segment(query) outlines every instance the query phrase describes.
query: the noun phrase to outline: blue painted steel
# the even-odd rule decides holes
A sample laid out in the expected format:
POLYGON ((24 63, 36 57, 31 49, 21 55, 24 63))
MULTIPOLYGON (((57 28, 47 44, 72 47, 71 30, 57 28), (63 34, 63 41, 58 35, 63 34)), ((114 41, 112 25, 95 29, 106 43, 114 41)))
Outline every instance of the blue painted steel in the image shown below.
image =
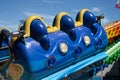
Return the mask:
MULTIPOLYGON (((67 16, 63 16, 61 23, 63 26, 59 31, 51 33, 48 34, 46 28, 46 27, 41 21, 37 20, 32 21, 30 28, 30 37, 25 37, 24 39, 24 43, 19 40, 19 39, 14 43, 13 48, 16 60, 16 63, 20 63, 24 68, 24 74, 22 77, 22 79, 26 79, 31 80, 29 79, 35 80, 36 78, 40 78, 40 79, 50 75, 53 74, 58 71, 58 72, 62 70, 61 69, 65 68, 74 64, 76 64, 83 60, 84 61, 85 59, 86 65, 83 61, 79 64, 83 63, 82 66, 82 67, 93 63, 105 57, 106 56, 105 53, 97 54, 101 52, 102 52, 107 45, 108 41, 106 34, 102 26, 97 23, 96 24, 95 17, 92 13, 88 12, 85 12, 84 16, 84 20, 85 20, 83 25, 79 27, 75 27, 73 23, 73 19, 72 21, 71 18, 67 16), (67 55, 61 55, 60 49, 59 45, 63 42, 66 43, 68 47, 68 52, 65 54, 67 55), (54 56, 54 57, 56 61, 54 67, 49 68, 48 65, 52 65, 51 64, 47 64, 48 61, 50 56, 54 56), (91 41, 90 45, 86 46, 84 41, 84 37, 85 35, 89 36, 91 41), (79 53, 79 57, 76 57, 75 58, 76 53, 75 55, 76 52, 79 53), (64 26, 65 28, 66 26, 69 28, 67 33, 67 29, 64 30, 64 26), (81 50, 82 51, 77 51, 75 50, 79 47, 81 50), (99 55, 99 57, 94 57, 95 55, 99 55), (62 22, 67 21, 69 22, 64 23, 62 22), (86 59, 88 59, 87 60, 89 63, 86 62, 86 59), (101 41, 99 44, 99 40, 101 41), (68 20, 69 18, 70 20, 70 21, 68 20), (90 58, 89 57, 91 58, 89 59, 86 58, 90 58), (67 23, 69 24, 66 24, 67 23)), ((79 70, 74 68, 72 70, 74 71, 79 70)), ((72 72, 71 70, 70 74, 72 72)), ((52 62, 54 61, 53 59, 52 62)), ((78 56, 78 54, 76 55, 78 56)), ((51 61, 49 62, 51 63, 51 61)), ((62 74, 64 74, 63 72, 62 74)))
POLYGON ((47 64, 48 68, 54 67, 56 63, 56 59, 52 56, 49 56, 48 61, 47 59, 47 64))
MULTIPOLYGON (((2 76, 5 75, 3 76, 7 75, 5 73, 6 68, 7 69, 9 64, 11 60, 10 61, 11 57, 11 54, 9 46, 9 39, 11 39, 10 34, 10 32, 8 30, 4 29, 2 29, 0 33, 0 72, 2 76)), ((1 78, 0 77, 0 79, 1 79, 1 78)))
POLYGON ((0 63, 3 59, 3 61, 10 58, 10 50, 8 49, 4 49, 0 50, 0 63))
MULTIPOLYGON (((68 76, 68 75, 77 71, 89 65, 101 60, 107 57, 107 54, 103 52, 101 53, 100 53, 94 56, 90 57, 75 64, 65 68, 65 69, 62 70, 50 75, 50 76, 47 77, 42 79, 43 80, 59 80, 64 77, 68 76)), ((94 67, 93 66, 93 68, 94 68, 94 67)))
POLYGON ((84 16, 83 21, 83 25, 88 27, 94 35, 95 33, 96 35, 97 30, 98 31, 94 25, 94 23, 98 22, 96 20, 96 18, 93 13, 92 13, 88 11, 87 12, 86 11, 84 15, 83 18, 84 16))
POLYGON ((74 29, 75 27, 73 19, 69 16, 67 15, 63 15, 65 16, 62 16, 60 23, 60 30, 61 30, 68 34, 71 40, 74 41, 75 41, 77 35, 74 29))
POLYGON ((68 33, 69 33, 70 30, 74 28, 75 28, 74 22, 72 18, 70 16, 66 15, 62 16, 60 23, 60 29, 65 32, 68 33))
POLYGON ((9 39, 8 41, 9 37, 9 31, 5 29, 3 29, 2 31, 1 29, 0 36, 0 63, 7 59, 11 58, 10 57, 9 43, 9 39))
POLYGON ((39 42, 43 48, 47 50, 48 49, 49 49, 50 44, 47 34, 48 34, 47 31, 46 27, 41 21, 37 20, 33 20, 31 24, 30 30, 31 34, 30 33, 31 37, 32 38, 39 42))

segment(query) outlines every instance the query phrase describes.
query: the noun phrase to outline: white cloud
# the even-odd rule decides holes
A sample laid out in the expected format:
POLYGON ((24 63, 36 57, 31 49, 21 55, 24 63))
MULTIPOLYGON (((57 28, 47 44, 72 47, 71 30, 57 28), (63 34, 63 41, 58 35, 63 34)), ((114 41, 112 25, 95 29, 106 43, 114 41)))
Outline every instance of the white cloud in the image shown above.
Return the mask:
POLYGON ((18 25, 14 24, 4 25, 6 24, 2 24, 1 23, 0 28, 7 28, 12 31, 17 31, 18 29, 18 25))
POLYGON ((29 12, 24 12, 24 15, 29 16, 34 15, 38 15, 40 14, 29 12))
POLYGON ((96 7, 94 7, 91 9, 94 13, 95 12, 99 13, 100 12, 100 8, 96 7))
POLYGON ((73 12, 79 12, 81 10, 73 9, 73 12))
POLYGON ((1 23, 0 28, 7 28, 11 31, 17 31, 18 29, 18 25, 15 24, 11 25, 6 25, 2 24, 1 23))
POLYGON ((9 23, 9 22, 1 20, 0 19, 0 23, 10 24, 9 23))
MULTIPOLYGON (((108 17, 107 19, 106 15, 102 20, 101 18, 101 24, 104 25, 108 24, 110 21, 108 17)), ((90 10, 93 12, 96 12, 97 14, 101 14, 101 12, 102 12, 100 8, 96 7, 94 7, 90 10)))
POLYGON ((55 16, 47 14, 42 14, 30 12, 24 12, 24 15, 29 16, 36 15, 41 17, 46 21, 48 25, 51 25, 52 22, 50 21, 54 21, 53 20, 55 16))
POLYGON ((0 20, 0 28, 7 28, 13 31, 14 30, 15 32, 18 28, 18 25, 14 24, 12 24, 9 22, 0 20))
POLYGON ((43 2, 49 4, 58 3, 62 3, 62 1, 54 0, 42 0, 43 2))
POLYGON ((36 15, 40 16, 40 17, 52 19, 54 18, 54 16, 46 14, 41 14, 30 12, 25 12, 24 14, 27 16, 36 15))
POLYGON ((105 17, 105 18, 101 20, 101 24, 104 25, 108 24, 110 21, 109 19, 105 17))

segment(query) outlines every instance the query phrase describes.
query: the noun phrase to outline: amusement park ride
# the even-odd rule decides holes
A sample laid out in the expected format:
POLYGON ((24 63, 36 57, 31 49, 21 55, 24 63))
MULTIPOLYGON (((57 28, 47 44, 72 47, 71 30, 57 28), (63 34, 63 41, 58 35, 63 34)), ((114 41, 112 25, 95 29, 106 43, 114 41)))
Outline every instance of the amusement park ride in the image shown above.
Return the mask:
POLYGON ((73 20, 68 13, 64 12, 59 13, 55 18, 52 26, 46 26, 44 21, 42 17, 36 16, 31 16, 25 21, 23 25, 20 25, 20 26, 17 32, 12 32, 6 28, 2 28, 0 31, 0 79, 5 80, 80 80, 80 79, 84 80, 91 77, 97 73, 99 71, 101 71, 97 69, 101 67, 103 68, 119 59, 120 59, 120 22, 119 20, 111 23, 103 27, 100 23, 99 19, 97 18, 103 18, 103 16, 96 16, 88 10, 87 9, 83 9, 77 14, 76 19, 77 20, 73 20), (85 77, 83 76, 87 74, 85 77))

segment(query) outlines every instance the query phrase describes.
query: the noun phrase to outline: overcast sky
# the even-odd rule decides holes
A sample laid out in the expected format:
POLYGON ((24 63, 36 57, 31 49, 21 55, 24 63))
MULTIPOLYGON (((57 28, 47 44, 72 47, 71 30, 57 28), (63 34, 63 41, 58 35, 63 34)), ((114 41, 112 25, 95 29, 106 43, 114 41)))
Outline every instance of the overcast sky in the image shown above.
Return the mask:
POLYGON ((112 21, 119 20, 120 18, 120 9, 115 8, 115 6, 117 2, 117 0, 0 0, 0 28, 3 27, 7 27, 12 30, 14 31, 17 30, 20 23, 20 19, 24 19, 24 20, 28 18, 28 16, 33 15, 38 15, 44 18, 44 22, 45 21, 47 25, 51 25, 56 14, 59 14, 57 13, 65 11, 69 13, 74 20, 77 14, 81 9, 86 8, 93 12, 96 15, 104 14, 105 16, 105 17, 102 23, 103 25, 107 24, 112 21))

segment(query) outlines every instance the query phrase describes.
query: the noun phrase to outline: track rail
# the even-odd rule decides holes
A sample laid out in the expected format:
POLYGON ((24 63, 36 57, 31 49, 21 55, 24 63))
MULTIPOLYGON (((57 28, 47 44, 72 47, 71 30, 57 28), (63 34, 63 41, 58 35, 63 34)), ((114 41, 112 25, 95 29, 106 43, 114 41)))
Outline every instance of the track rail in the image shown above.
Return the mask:
POLYGON ((108 45, 106 49, 105 48, 105 52, 109 55, 108 56, 105 60, 105 63, 110 64, 111 64, 115 61, 119 59, 120 59, 120 20, 118 20, 113 22, 112 22, 104 26, 104 28, 106 32, 108 39, 109 44, 108 45))

